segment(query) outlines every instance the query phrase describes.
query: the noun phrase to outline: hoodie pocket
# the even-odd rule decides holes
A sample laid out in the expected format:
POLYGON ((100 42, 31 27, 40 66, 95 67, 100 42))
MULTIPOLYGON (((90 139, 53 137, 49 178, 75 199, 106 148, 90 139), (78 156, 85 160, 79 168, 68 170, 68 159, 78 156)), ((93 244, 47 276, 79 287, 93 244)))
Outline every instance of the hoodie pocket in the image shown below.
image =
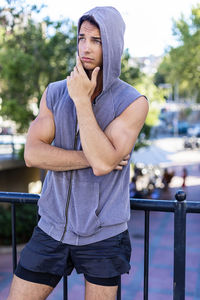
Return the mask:
POLYGON ((69 229, 75 233, 81 236, 89 236, 97 232, 100 227, 100 222, 96 213, 98 209, 99 201, 99 183, 81 182, 72 182, 72 186, 70 203, 69 208, 69 229))

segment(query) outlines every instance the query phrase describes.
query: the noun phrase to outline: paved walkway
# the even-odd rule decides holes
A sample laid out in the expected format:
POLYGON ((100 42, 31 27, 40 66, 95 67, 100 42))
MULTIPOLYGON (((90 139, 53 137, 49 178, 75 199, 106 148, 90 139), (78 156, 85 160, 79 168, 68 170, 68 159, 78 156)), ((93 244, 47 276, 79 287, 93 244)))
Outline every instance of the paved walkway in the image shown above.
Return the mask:
POLYGON ((151 164, 155 165, 159 165, 160 167, 181 166, 200 163, 200 149, 192 150, 184 149, 184 137, 167 137, 165 138, 159 138, 151 141, 150 147, 144 147, 133 153, 131 160, 135 163, 142 163, 146 165, 151 164))
MULTIPOLYGON (((173 280, 173 213, 168 213, 152 212, 150 216, 150 259, 149 282, 149 300, 172 300, 173 280)), ((129 228, 132 245, 132 255, 131 262, 132 268, 129 275, 122 275, 122 300, 143 300, 143 257, 144 247, 143 243, 144 233, 144 213, 141 211, 134 211, 131 215, 131 219, 129 223, 129 228)), ((200 299, 200 236, 199 232, 200 224, 200 215, 196 214, 192 214, 187 216, 187 234, 186 285, 186 300, 196 300, 200 299)), ((0 254, 0 300, 5 300, 8 293, 12 276, 11 255, 7 254, 0 254)), ((200 200, 200 188, 199 184, 200 170, 197 164, 192 165, 188 165, 188 177, 186 183, 186 191, 188 195, 188 201, 195 201, 200 200)), ((73 272, 69 279, 69 300, 82 300, 84 294, 83 277, 73 272)), ((181 166, 175 168, 176 173, 169 190, 165 194, 161 194, 160 199, 173 199, 176 189, 180 188, 182 181, 180 176, 182 170, 181 166)), ((62 300, 62 283, 61 281, 52 294, 47 298, 50 300, 62 300)))

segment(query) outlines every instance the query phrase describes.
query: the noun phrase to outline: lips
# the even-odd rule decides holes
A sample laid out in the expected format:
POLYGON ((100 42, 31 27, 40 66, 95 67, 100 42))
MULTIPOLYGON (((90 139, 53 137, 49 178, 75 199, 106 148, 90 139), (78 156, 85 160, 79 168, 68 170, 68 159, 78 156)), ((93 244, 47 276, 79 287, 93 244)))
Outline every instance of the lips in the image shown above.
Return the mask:
POLYGON ((92 62, 93 60, 93 59, 86 57, 81 57, 81 60, 85 62, 92 62))

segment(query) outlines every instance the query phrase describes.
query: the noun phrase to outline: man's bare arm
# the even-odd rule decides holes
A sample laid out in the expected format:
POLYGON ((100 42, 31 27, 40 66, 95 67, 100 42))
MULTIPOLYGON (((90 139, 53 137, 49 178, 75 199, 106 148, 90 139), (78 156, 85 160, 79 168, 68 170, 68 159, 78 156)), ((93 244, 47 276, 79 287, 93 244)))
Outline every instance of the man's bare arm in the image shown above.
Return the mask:
POLYGON ((67 77, 67 84, 69 93, 75 104, 77 112, 82 147, 85 155, 92 168, 95 175, 103 175, 108 173, 115 169, 116 167, 123 158, 130 153, 136 141, 140 131, 145 121, 148 111, 148 103, 145 97, 141 96, 135 101, 118 117, 111 122, 104 132, 102 131, 97 122, 92 109, 91 98, 92 95, 96 86, 96 82, 99 69, 98 67, 94 69, 90 80, 87 76, 79 58, 77 56, 77 64, 70 76, 67 77))
POLYGON ((36 119, 32 122, 27 135, 27 139, 25 147, 25 151, 24 156, 27 167, 39 167, 39 168, 57 171, 65 171, 69 170, 86 168, 90 166, 83 152, 84 151, 75 151, 67 150, 53 146, 51 144, 54 138, 55 133, 55 129, 54 118, 52 112, 47 108, 46 101, 46 90, 42 97, 40 105, 40 110, 39 114, 36 119))
MULTIPOLYGON (((90 165, 83 152, 84 151, 75 151, 67 150, 57 147, 51 145, 54 138, 55 133, 55 129, 54 118, 52 112, 47 108, 46 101, 46 90, 42 97, 40 105, 40 110, 39 114, 36 119, 32 122, 27 135, 27 139, 25 147, 25 151, 24 156, 27 167, 36 167, 49 170, 58 171, 64 171, 87 168, 91 166, 90 165)), ((122 170, 124 166, 128 164, 129 155, 123 158, 115 168, 117 170, 122 170)))
POLYGON ((78 118, 83 151, 93 169, 94 175, 103 175, 111 172, 122 159, 125 156, 130 153, 136 141, 140 131, 143 126, 148 110, 148 103, 145 97, 140 97, 134 102, 118 117, 110 123, 104 133, 98 125, 95 118, 90 104, 82 106, 81 104, 77 105, 77 112, 78 118))

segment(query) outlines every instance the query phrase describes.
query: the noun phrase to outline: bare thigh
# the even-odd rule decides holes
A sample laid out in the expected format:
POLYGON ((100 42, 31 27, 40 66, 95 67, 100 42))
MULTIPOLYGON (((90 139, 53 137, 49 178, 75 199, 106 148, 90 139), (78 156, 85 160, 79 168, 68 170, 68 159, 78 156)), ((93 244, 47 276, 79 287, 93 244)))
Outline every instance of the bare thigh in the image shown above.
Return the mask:
POLYGON ((10 290, 9 296, 8 296, 7 300, 45 300, 52 291, 53 287, 47 285, 30 282, 22 279, 14 275, 10 290))
POLYGON ((86 280, 85 281, 85 300, 115 300, 116 298, 118 286, 104 286, 98 285, 91 283, 86 280))

